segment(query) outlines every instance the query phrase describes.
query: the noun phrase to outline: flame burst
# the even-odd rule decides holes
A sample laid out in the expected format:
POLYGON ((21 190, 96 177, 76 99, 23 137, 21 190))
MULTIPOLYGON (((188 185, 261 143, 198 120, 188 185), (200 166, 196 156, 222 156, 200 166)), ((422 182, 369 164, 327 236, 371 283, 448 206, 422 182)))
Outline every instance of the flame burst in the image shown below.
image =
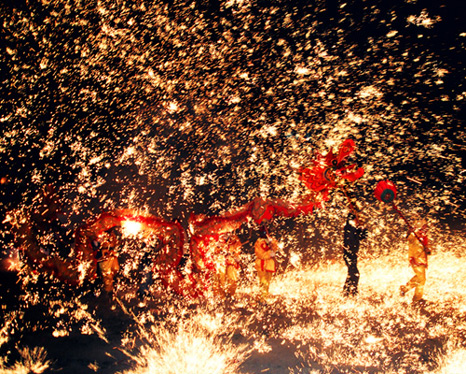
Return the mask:
POLYGON ((169 373, 194 373, 206 372, 216 374, 238 373, 238 368, 251 351, 247 344, 233 344, 231 335, 237 330, 238 322, 223 313, 211 313, 199 312, 186 316, 177 316, 171 321, 166 321, 161 325, 156 324, 151 326, 150 336, 143 334, 150 343, 141 347, 141 351, 137 359, 138 363, 136 369, 126 371, 122 374, 169 373))

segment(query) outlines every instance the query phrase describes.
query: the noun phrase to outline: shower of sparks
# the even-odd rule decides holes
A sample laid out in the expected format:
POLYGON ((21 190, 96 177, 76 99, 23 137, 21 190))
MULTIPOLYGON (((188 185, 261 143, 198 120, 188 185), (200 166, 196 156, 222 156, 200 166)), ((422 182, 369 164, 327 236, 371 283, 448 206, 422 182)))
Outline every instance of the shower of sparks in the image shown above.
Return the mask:
POLYGON ((51 362, 46 359, 46 352, 41 348, 35 348, 31 350, 26 348, 20 350, 21 360, 13 365, 14 366, 5 365, 3 358, 0 358, 0 372, 3 374, 24 374, 28 373, 41 374, 45 372, 50 366, 51 362))
POLYGON ((173 321, 167 321, 166 325, 159 326, 153 325, 149 339, 150 343, 142 347, 138 359, 139 363, 136 369, 124 372, 124 374, 165 373, 198 373, 204 371, 215 374, 221 374, 236 373, 239 367, 252 349, 246 344, 234 345, 229 335, 236 331, 239 322, 222 313, 211 314, 202 312, 197 315, 190 316, 186 319, 181 314, 173 329, 173 321))
MULTIPOLYGON (((461 269, 464 265, 457 252, 448 248, 452 243, 464 249, 465 241, 438 243, 428 273, 427 302, 422 308, 411 304, 410 295, 400 296, 398 287, 412 276, 404 252, 398 247, 402 243, 394 244, 391 253, 374 255, 367 248, 360 262, 361 279, 359 296, 355 298, 342 297, 342 287, 346 274, 346 269, 341 258, 313 265, 298 266, 274 278, 267 303, 255 300, 258 290, 246 281, 238 291, 236 301, 227 307, 222 301, 210 303, 193 313, 188 307, 179 307, 178 314, 168 314, 162 323, 154 321, 154 314, 145 312, 138 315, 139 326, 146 326, 134 334, 142 339, 139 345, 135 368, 125 373, 168 372, 172 373, 195 372, 197 367, 211 367, 214 372, 232 372, 239 373, 256 372, 257 368, 247 359, 273 352, 281 346, 292 346, 298 363, 285 369, 290 373, 313 372, 317 373, 338 372, 432 373, 441 374, 464 365, 466 324, 464 303, 466 299, 466 293, 459 285, 466 281, 461 269), (225 367, 230 362, 234 367, 225 367)), ((125 344, 132 343, 130 348, 134 348, 134 339, 126 339, 125 344)), ((283 362, 291 361, 281 356, 283 362)))
MULTIPOLYGON (((464 237, 435 231, 425 293, 426 303, 420 306, 411 304, 411 294, 401 297, 398 290, 412 275, 406 256, 404 237, 392 238, 388 246, 383 245, 384 232, 377 231, 381 222, 374 222, 369 237, 361 249, 359 265, 361 276, 359 296, 354 298, 342 297, 342 287, 347 273, 340 254, 328 255, 329 250, 309 259, 309 246, 301 256, 291 252, 288 267, 273 278, 267 302, 260 301, 258 283, 252 263, 252 255, 242 254, 243 275, 234 299, 209 298, 196 300, 172 298, 158 282, 152 286, 151 295, 143 305, 135 306, 137 255, 134 239, 128 238, 121 254, 133 260, 124 263, 132 268, 123 271, 116 285, 118 305, 133 324, 123 332, 119 341, 113 337, 112 344, 125 353, 131 369, 121 369, 119 373, 196 373, 201 366, 214 373, 254 373, 267 368, 268 359, 257 365, 259 358, 291 346, 291 357, 280 356, 280 360, 288 365, 284 372, 342 373, 363 372, 446 374, 463 367, 466 347, 466 292, 462 286, 466 281, 463 255, 466 244, 464 237)), ((46 305, 51 335, 58 339, 78 329, 80 334, 94 334, 106 343, 110 342, 109 333, 102 325, 110 321, 100 321, 89 307, 77 300, 67 301, 54 281, 47 302, 40 299, 41 290, 33 287, 24 295, 23 306, 26 310, 34 305, 46 305)), ((25 314, 13 310, 6 314, 0 341, 3 347, 16 337, 15 329, 28 330, 24 323, 25 314)), ((280 240, 281 252, 290 247, 284 243, 296 243, 293 234, 281 231, 280 240)), ((324 217, 310 217, 308 223, 315 223, 324 217)), ((37 366, 46 360, 42 354, 37 366)), ((99 365, 95 362, 92 366, 98 371, 99 365)))
MULTIPOLYGON (((2 23, 0 119, 0 216, 1 271, 16 276, 11 293, 1 295, 0 372, 43 372, 53 365, 43 348, 22 347, 28 335, 42 331, 58 341, 69 336, 92 336, 125 352, 127 373, 182 372, 208 367, 210 372, 265 372, 274 370, 257 362, 291 346, 288 373, 328 373, 365 372, 446 374, 466 367, 466 315, 464 285, 464 232, 465 134, 464 130, 466 29, 455 6, 408 0, 402 6, 374 0, 360 2, 322 1, 311 2, 236 0, 214 1, 114 1, 45 0, 33 2, 5 1, 0 6, 2 23), (359 298, 343 299, 340 292, 347 271, 341 260, 342 227, 348 210, 346 197, 336 190, 324 207, 305 217, 275 219, 268 227, 280 242, 281 271, 272 282, 268 304, 257 302, 258 286, 253 263, 254 223, 244 224, 239 233, 243 243, 241 279, 235 300, 183 299, 172 295, 157 277, 146 301, 137 296, 144 254, 139 222, 126 221, 118 234, 120 270, 113 286, 119 303, 111 306, 129 318, 117 343, 112 318, 101 311, 104 298, 98 276, 75 290, 26 265, 12 233, 26 210, 33 213, 41 209, 39 193, 47 185, 54 185, 61 200, 59 224, 35 235, 41 251, 72 261, 76 256, 73 240, 75 229, 101 212, 126 207, 179 223, 187 233, 190 213, 214 215, 239 207, 257 197, 297 201, 308 192, 299 180, 296 170, 310 165, 317 153, 325 154, 350 137, 358 147, 351 162, 363 166, 366 174, 349 189, 362 210, 361 219, 370 233, 361 250, 361 281, 359 298), (406 226, 389 207, 376 201, 372 193, 375 184, 382 179, 394 180, 399 190, 399 206, 408 217, 420 213, 428 217, 433 247, 426 288, 427 304, 418 309, 398 295, 398 287, 410 277, 404 240, 406 226)), ((94 362, 87 367, 99 373, 101 363, 94 362)), ((82 275, 89 264, 78 263, 82 275)))

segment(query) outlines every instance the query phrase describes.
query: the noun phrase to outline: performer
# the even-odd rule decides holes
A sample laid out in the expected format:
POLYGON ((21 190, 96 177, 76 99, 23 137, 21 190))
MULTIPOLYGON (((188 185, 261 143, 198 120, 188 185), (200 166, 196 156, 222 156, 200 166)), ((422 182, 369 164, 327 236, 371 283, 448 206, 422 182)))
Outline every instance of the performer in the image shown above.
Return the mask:
POLYGON ((240 257, 242 244, 238 236, 233 233, 229 233, 222 241, 221 245, 218 247, 220 250, 217 255, 217 265, 216 267, 218 280, 219 292, 224 296, 232 297, 235 293, 239 276, 240 262, 240 257))
POLYGON ((95 252, 95 257, 97 261, 99 270, 102 277, 104 293, 110 298, 113 296, 113 290, 114 278, 119 269, 119 264, 115 248, 117 244, 117 239, 115 233, 110 229, 100 234, 98 238, 92 241, 92 245, 95 252))
POLYGON ((277 263, 275 257, 278 250, 278 243, 276 239, 268 235, 265 226, 261 226, 259 234, 259 237, 256 242, 254 247, 256 256, 255 265, 257 271, 260 284, 261 298, 267 297, 269 293, 269 286, 272 278, 277 269, 277 263))
POLYGON ((154 283, 155 277, 154 272, 154 268, 155 260, 157 255, 161 250, 165 244, 156 237, 156 235, 150 235, 142 244, 142 248, 143 254, 138 266, 139 274, 141 278, 141 281, 137 292, 137 296, 141 299, 143 299, 150 294, 149 290, 154 283))
POLYGON ((367 229, 358 227, 356 220, 356 215, 352 213, 348 215, 344 230, 343 257, 348 270, 348 274, 343 289, 344 296, 355 296, 358 292, 358 286, 360 275, 357 265, 358 255, 361 240, 367 238, 367 229))
POLYGON ((413 298, 413 302, 421 302, 424 292, 424 286, 426 282, 426 270, 428 266, 428 256, 431 252, 430 251, 427 234, 427 222, 423 219, 419 219, 415 221, 413 229, 409 230, 407 238, 408 246, 408 253, 409 263, 413 270, 415 275, 408 281, 406 285, 402 285, 400 288, 401 295, 404 296, 407 292, 413 288, 415 289, 413 298))

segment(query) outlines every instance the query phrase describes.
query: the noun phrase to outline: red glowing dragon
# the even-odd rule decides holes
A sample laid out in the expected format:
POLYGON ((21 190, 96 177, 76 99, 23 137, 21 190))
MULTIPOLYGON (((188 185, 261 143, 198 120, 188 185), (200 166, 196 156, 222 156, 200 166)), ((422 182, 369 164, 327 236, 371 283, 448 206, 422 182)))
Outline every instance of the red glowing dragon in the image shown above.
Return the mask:
POLYGON ((313 192, 319 194, 321 199, 326 202, 329 198, 329 191, 343 186, 344 181, 354 182, 363 176, 365 170, 361 167, 357 168, 355 164, 347 165, 347 159, 355 151, 355 144, 353 140, 347 138, 340 146, 337 155, 331 150, 324 156, 318 152, 316 158, 313 162, 313 166, 299 169, 300 174, 300 178, 308 189, 313 192))

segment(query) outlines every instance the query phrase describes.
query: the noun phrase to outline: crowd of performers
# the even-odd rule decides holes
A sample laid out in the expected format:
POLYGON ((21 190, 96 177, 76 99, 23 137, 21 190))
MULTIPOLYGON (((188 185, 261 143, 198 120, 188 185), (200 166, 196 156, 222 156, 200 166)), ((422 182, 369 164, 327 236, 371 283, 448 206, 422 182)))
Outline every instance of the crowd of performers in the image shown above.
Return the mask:
MULTIPOLYGON (((184 248, 184 230, 178 225, 150 216, 140 216, 129 210, 125 210, 105 213, 78 229, 75 234, 75 250, 81 255, 81 261, 64 259, 53 249, 41 244, 37 239, 46 235, 46 225, 51 229, 59 245, 64 245, 64 238, 55 231, 59 226, 60 214, 50 217, 52 210, 49 206, 44 215, 34 215, 35 222, 22 225, 18 237, 18 243, 25 253, 25 262, 30 270, 47 272, 72 285, 78 285, 83 278, 100 280, 104 294, 111 296, 114 290, 114 280, 120 270, 119 249, 122 245, 121 227, 124 222, 131 221, 142 223, 144 227, 140 236, 137 261, 139 274, 136 295, 142 300, 151 295, 151 287, 159 280, 169 289, 182 296, 197 297, 211 292, 214 297, 225 298, 234 297, 240 277, 244 245, 236 231, 244 221, 238 218, 249 216, 251 209, 232 215, 234 219, 222 217, 215 218, 193 217, 191 222, 197 229, 191 228, 189 251, 191 266, 188 273, 181 274, 186 256, 184 248), (89 262, 84 274, 82 266, 86 258, 89 262), (202 230, 205 222, 208 229, 202 230), (215 226, 214 235, 210 230, 215 226)), ((415 275, 407 284, 400 287, 402 296, 414 288, 413 301, 422 301, 429 252, 426 221, 419 217, 409 229, 407 237, 408 258, 415 275)), ((270 285, 278 265, 276 257, 280 249, 277 239, 268 232, 267 224, 256 225, 255 241, 252 245, 255 257, 254 264, 259 290, 259 300, 267 299, 270 285)), ((354 211, 347 216, 343 231, 342 257, 347 267, 347 276, 342 293, 346 296, 357 296, 359 283, 358 254, 361 243, 369 234, 354 211)))
MULTIPOLYGON (((234 297, 240 276, 243 245, 236 231, 246 222, 253 221, 257 230, 254 244, 255 264, 260 299, 266 299, 269 293, 269 287, 277 268, 278 241, 268 232, 267 223, 279 216, 295 217, 301 214, 309 214, 328 198, 330 189, 343 186, 338 180, 353 182, 364 174, 361 168, 355 170, 354 165, 346 165, 346 159, 354 151, 354 142, 346 141, 342 145, 338 154, 329 153, 318 158, 313 167, 300 170, 301 179, 312 193, 312 198, 293 204, 282 200, 257 198, 241 207, 218 216, 192 215, 189 220, 189 229, 185 231, 179 223, 166 221, 160 218, 126 209, 102 213, 75 230, 72 254, 65 258, 58 253, 52 253, 40 241, 51 233, 60 248, 64 244, 63 235, 58 235, 62 213, 54 191, 50 188, 44 189, 42 205, 11 220, 15 230, 15 245, 22 250, 28 270, 39 272, 45 272, 71 285, 82 285, 84 281, 101 279, 103 292, 108 295, 113 294, 115 277, 120 269, 118 248, 121 244, 121 235, 117 234, 126 222, 139 224, 140 254, 138 261, 139 282, 136 293, 141 300, 150 295, 151 287, 158 278, 166 288, 180 295, 193 298, 205 296, 208 292, 219 298, 234 297), (188 253, 191 267, 188 272, 181 272, 188 253), (189 252, 185 253, 185 233, 189 231, 189 252)), ((427 256, 430 254, 425 221, 418 218, 412 226, 407 221, 409 230, 407 238, 409 262, 415 274, 411 280, 400 288, 402 296, 414 287, 413 301, 421 301, 426 280, 427 256)), ((349 272, 342 291, 345 296, 354 296, 358 294, 359 273, 357 264, 360 242, 366 238, 368 233, 359 219, 357 210, 350 204, 350 212, 343 230, 343 243, 342 256, 349 272)), ((396 195, 396 189, 388 181, 379 183, 375 192, 377 198, 382 202, 391 203, 396 195)))

